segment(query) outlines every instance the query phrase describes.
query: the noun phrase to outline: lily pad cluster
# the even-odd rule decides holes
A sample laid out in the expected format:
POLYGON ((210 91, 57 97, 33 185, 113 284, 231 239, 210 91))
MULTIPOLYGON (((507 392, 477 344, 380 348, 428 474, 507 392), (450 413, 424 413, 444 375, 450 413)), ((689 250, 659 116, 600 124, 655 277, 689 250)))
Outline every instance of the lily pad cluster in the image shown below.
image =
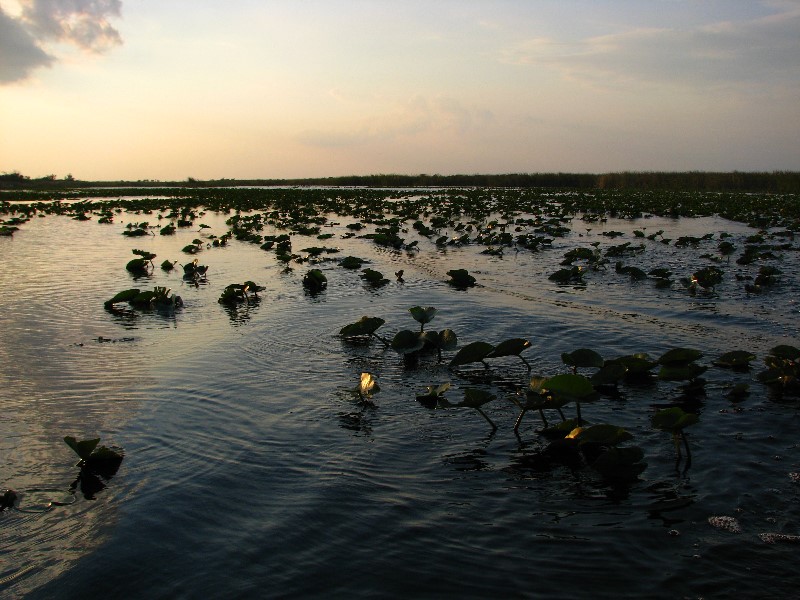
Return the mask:
POLYGON ((237 283, 229 284, 223 291, 218 300, 219 303, 227 305, 235 305, 259 300, 258 292, 263 291, 265 288, 256 284, 255 282, 249 280, 242 283, 237 283))
POLYGON ((170 310, 182 307, 183 303, 182 298, 175 294, 171 294, 171 289, 161 286, 157 286, 151 291, 132 288, 118 293, 113 297, 104 303, 105 308, 113 311, 118 303, 128 303, 131 307, 139 309, 149 309, 170 310))

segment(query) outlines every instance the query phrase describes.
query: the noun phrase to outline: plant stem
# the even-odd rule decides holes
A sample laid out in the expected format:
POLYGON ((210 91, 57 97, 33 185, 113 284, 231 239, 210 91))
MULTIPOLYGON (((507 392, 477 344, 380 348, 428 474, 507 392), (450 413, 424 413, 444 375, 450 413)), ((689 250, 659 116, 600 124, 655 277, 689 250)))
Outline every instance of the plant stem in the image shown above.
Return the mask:
POLYGON ((516 420, 513 431, 518 434, 518 430, 521 424, 521 422, 527 410, 527 409, 523 408, 520 413, 516 420))
POLYGON ((370 335, 374 337, 380 341, 386 346, 388 347, 392 344, 389 341, 384 338, 373 332, 370 335))
POLYGON ((480 413, 483 418, 490 424, 494 432, 497 430, 497 426, 494 423, 480 408, 476 407, 475 406, 475 411, 476 409, 478 413, 480 413))

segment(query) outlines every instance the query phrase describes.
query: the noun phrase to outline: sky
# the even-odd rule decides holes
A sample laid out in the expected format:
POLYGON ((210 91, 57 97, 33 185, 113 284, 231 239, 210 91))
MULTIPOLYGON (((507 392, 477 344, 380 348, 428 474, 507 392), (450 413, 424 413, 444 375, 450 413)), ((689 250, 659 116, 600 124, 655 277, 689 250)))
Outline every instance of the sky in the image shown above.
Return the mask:
POLYGON ((800 171, 800 0, 395 0, 0 0, 0 172, 94 180, 288 178, 378 174, 443 174, 644 171, 800 171))

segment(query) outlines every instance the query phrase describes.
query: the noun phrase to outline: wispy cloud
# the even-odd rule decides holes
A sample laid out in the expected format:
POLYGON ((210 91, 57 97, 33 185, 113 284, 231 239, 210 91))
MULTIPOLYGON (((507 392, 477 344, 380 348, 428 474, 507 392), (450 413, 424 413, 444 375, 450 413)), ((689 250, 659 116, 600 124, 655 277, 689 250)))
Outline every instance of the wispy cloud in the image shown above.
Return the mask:
POLYGON ((101 53, 121 44, 122 39, 117 29, 111 24, 110 19, 121 17, 121 0, 25 0, 20 2, 21 10, 18 16, 7 13, 0 6, 0 84, 24 80, 37 68, 50 66, 57 61, 57 57, 50 45, 54 43, 67 43, 89 52, 101 53))
POLYGON ((430 99, 423 96, 415 96, 393 110, 355 120, 335 128, 320 127, 306 130, 297 136, 301 143, 312 146, 333 147, 356 146, 376 141, 385 142, 434 131, 456 136, 465 134, 476 126, 492 120, 493 116, 490 111, 465 107, 460 101, 452 97, 441 96, 430 99))
POLYGON ((559 70, 565 77, 596 83, 651 82, 700 86, 767 82, 796 83, 800 76, 800 2, 769 3, 777 12, 769 16, 744 22, 717 22, 691 28, 642 28, 565 43, 548 37, 525 40, 503 52, 502 62, 524 65, 536 65, 559 70))

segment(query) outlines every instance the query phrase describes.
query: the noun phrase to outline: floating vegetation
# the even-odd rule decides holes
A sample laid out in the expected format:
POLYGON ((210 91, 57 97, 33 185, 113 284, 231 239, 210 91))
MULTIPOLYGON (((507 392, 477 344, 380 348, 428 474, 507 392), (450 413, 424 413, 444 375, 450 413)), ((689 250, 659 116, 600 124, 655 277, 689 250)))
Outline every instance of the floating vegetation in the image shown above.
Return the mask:
POLYGON ((141 250, 135 249, 131 251, 135 255, 139 256, 139 258, 133 259, 127 263, 126 268, 129 272, 136 276, 147 275, 154 267, 153 260, 156 256, 156 254, 141 250))
POLYGON ((127 303, 134 308, 141 309, 172 310, 183 306, 183 302, 181 297, 171 293, 171 289, 161 286, 157 286, 151 291, 142 291, 137 288, 128 289, 118 293, 113 297, 104 303, 105 308, 112 311, 115 310, 117 304, 123 302, 127 303))
POLYGON ((339 265, 344 268, 353 270, 360 269, 363 264, 370 261, 353 256, 348 256, 340 259, 339 265))
POLYGON ((388 279, 384 277, 382 273, 376 270, 367 268, 362 270, 360 277, 369 285, 373 287, 380 287, 390 282, 388 279))
POLYGON ((194 259, 192 262, 182 266, 184 273, 183 278, 186 280, 197 281, 205 278, 208 270, 208 265, 200 265, 198 259, 194 259))
POLYGON ((496 396, 488 391, 477 388, 464 388, 464 398, 461 402, 454 404, 446 400, 443 396, 439 395, 438 400, 438 406, 442 408, 465 407, 474 409, 477 412, 489 423, 493 431, 497 431, 497 426, 482 409, 484 405, 496 399, 496 396))
POLYGON ((456 288, 463 289, 474 286, 476 283, 476 279, 465 269, 456 269, 447 271, 447 275, 451 278, 448 283, 456 288))
POLYGON ((70 436, 63 437, 65 443, 79 456, 80 460, 79 465, 87 467, 104 467, 110 464, 118 464, 122 461, 124 454, 120 448, 111 448, 104 446, 99 446, 100 438, 91 439, 79 441, 74 437, 70 436))
POLYGON ((671 433, 677 456, 676 469, 682 458, 681 447, 680 442, 683 441, 687 456, 687 463, 686 468, 688 469, 691 464, 691 454, 687 438, 685 434, 684 429, 699 422, 699 417, 693 413, 686 413, 679 407, 671 407, 660 410, 652 416, 651 423, 654 428, 671 433))
POLYGON ((767 369, 757 375, 759 381, 769 386, 779 394, 786 394, 795 396, 800 395, 800 348, 788 345, 780 345, 772 348, 764 360, 767 369))
POLYGON ((426 388, 426 393, 417 395, 416 400, 426 407, 431 409, 436 408, 444 397, 444 393, 449 390, 451 386, 450 381, 443 384, 428 386, 426 388))
POLYGON ((320 292, 327 287, 327 277, 320 269, 312 269, 306 273, 303 279, 303 285, 311 294, 320 292))
POLYGON ((223 291, 217 302, 227 305, 234 305, 252 302, 259 300, 258 292, 266 289, 249 280, 242 283, 237 283, 229 284, 223 291))

